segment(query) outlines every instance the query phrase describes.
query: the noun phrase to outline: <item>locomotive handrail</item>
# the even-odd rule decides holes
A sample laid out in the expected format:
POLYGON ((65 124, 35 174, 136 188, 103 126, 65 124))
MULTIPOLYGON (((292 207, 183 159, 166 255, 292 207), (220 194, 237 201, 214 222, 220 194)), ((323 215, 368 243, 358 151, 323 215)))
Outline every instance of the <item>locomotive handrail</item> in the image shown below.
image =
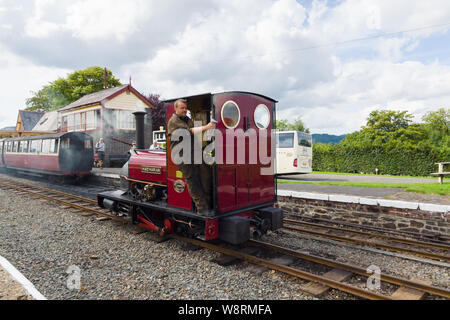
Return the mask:
POLYGON ((160 184, 152 182, 145 181, 133 179, 131 179, 123 175, 120 177, 123 178, 128 181, 134 182, 143 183, 150 185, 160 186, 163 187, 167 187, 167 184, 160 184))

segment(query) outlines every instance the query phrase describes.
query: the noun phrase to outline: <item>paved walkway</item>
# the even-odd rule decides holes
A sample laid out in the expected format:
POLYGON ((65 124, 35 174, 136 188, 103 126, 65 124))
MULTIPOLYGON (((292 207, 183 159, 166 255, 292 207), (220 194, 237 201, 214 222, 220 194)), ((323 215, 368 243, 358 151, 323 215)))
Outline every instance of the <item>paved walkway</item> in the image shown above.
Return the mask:
POLYGON ((314 182, 320 182, 324 181, 331 182, 369 182, 376 183, 374 182, 383 183, 436 183, 438 179, 412 178, 391 177, 381 176, 373 176, 351 175, 344 175, 322 174, 313 174, 295 175, 289 175, 279 176, 279 179, 288 180, 292 180, 314 182))
POLYGON ((38 292, 32 283, 27 279, 7 260, 4 257, 0 256, 0 300, 47 300, 44 296, 38 292))
POLYGON ((22 286, 14 280, 11 277, 7 271, 0 266, 0 300, 32 300, 32 297, 28 295, 22 286))

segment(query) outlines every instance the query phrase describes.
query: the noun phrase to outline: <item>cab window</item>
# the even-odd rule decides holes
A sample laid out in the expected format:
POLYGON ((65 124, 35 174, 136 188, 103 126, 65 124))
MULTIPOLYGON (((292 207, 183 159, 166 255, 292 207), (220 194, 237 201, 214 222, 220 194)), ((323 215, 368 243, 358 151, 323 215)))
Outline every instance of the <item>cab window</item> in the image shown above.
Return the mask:
POLYGON ((235 102, 231 101, 228 101, 223 105, 221 113, 222 121, 225 126, 229 129, 233 129, 237 127, 239 123, 240 119, 240 111, 238 106, 235 102))
POLYGON ((260 129, 265 129, 269 126, 271 117, 270 116, 270 112, 267 106, 263 104, 261 104, 256 107, 254 114, 254 119, 256 126, 260 129))

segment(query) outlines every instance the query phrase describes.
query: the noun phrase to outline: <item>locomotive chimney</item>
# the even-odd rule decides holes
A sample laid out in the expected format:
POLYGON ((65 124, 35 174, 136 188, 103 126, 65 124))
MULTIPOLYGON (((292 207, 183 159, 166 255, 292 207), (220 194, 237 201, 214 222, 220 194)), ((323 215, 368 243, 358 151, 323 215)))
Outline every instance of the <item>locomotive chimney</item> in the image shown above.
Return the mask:
POLYGON ((145 142, 144 127, 144 123, 146 112, 134 112, 135 117, 136 121, 136 149, 141 150, 145 149, 145 142))

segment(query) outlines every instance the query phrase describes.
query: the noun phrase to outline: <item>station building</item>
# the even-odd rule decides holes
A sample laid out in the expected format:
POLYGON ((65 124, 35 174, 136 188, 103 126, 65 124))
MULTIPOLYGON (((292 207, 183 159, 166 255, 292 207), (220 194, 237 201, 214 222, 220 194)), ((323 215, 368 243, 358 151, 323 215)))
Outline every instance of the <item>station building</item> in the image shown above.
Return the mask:
POLYGON ((129 84, 116 87, 110 88, 84 96, 78 100, 63 108, 58 110, 58 132, 69 132, 78 131, 85 132, 93 137, 94 143, 103 138, 106 146, 105 155, 105 165, 108 166, 113 162, 124 163, 128 158, 128 152, 132 144, 135 140, 136 131, 135 118, 132 112, 141 111, 147 112, 145 136, 145 144, 149 146, 152 142, 152 133, 151 110, 155 107, 146 98, 129 84))

